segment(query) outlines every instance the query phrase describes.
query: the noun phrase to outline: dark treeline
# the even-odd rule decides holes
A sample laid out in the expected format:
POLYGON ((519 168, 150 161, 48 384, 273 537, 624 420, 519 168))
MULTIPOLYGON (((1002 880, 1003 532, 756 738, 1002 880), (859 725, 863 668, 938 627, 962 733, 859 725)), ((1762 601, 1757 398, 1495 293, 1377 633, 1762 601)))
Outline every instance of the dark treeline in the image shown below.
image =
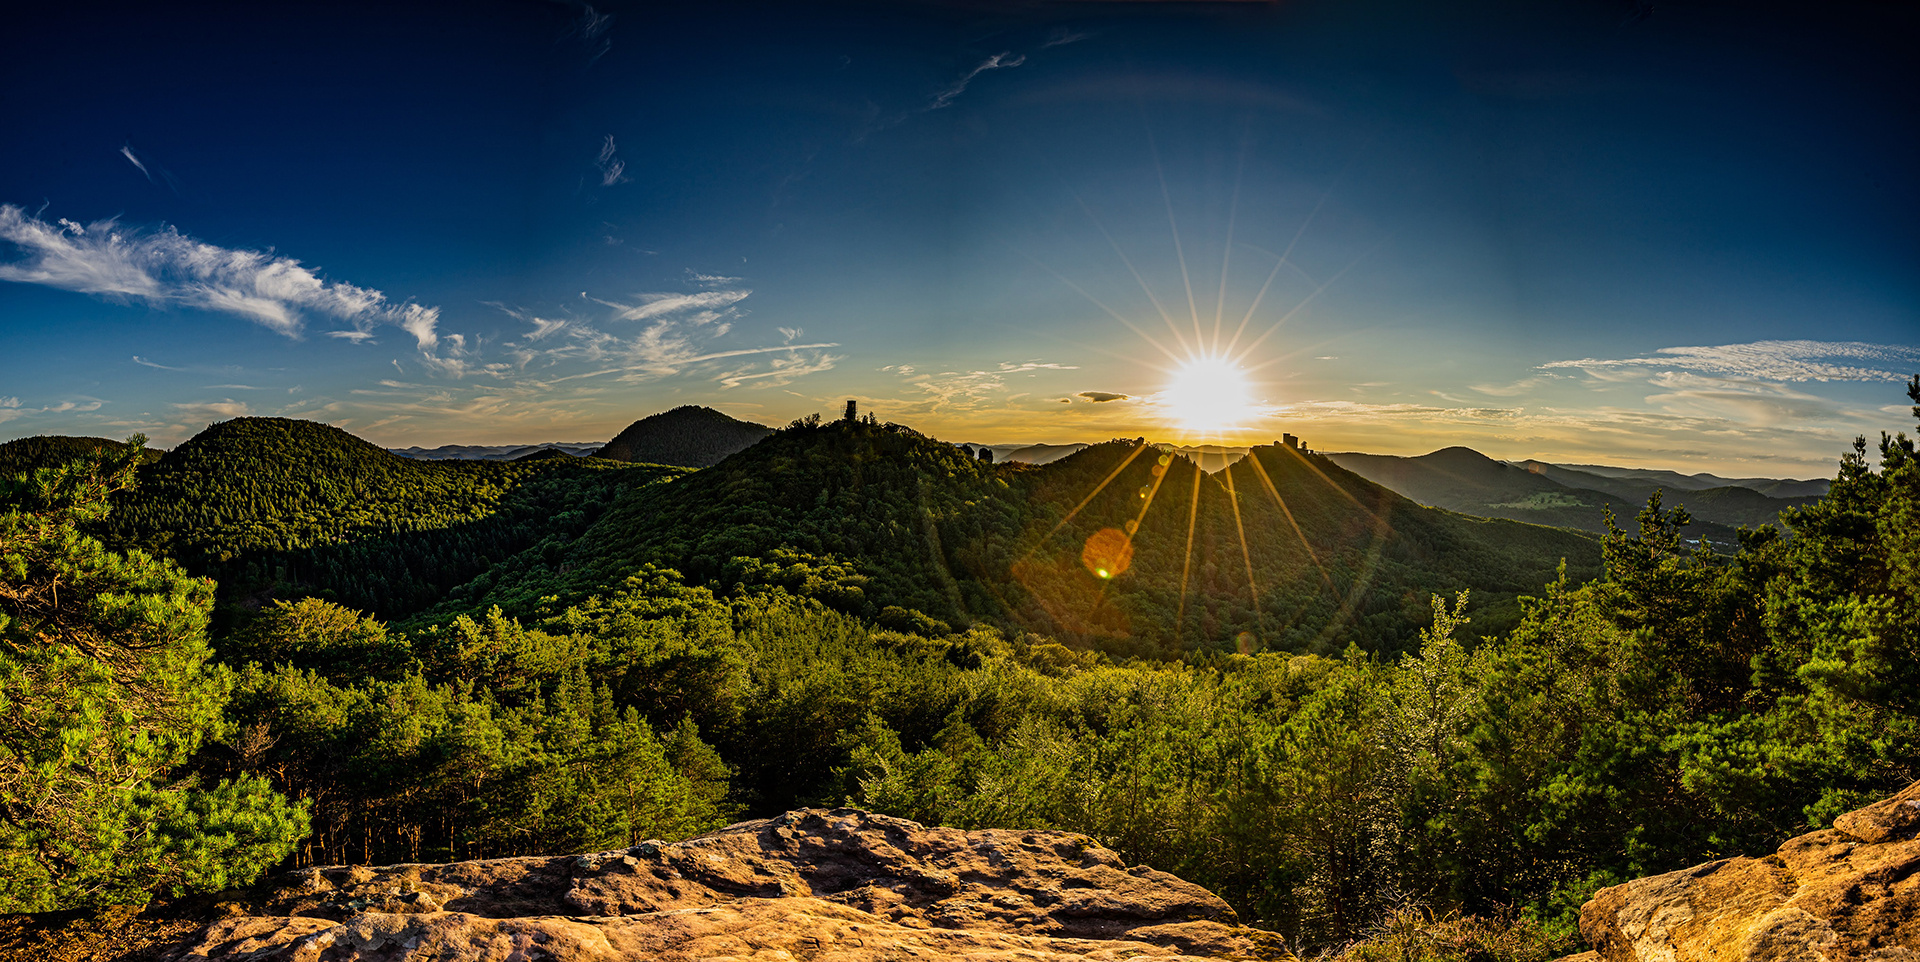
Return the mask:
MULTIPOLYGON (((801 804, 852 804, 943 825, 1071 829, 1220 892, 1251 921, 1317 944, 1405 923, 1404 905, 1500 917, 1565 940, 1580 904, 1596 887, 1772 844, 1920 777, 1920 467, 1905 436, 1847 454, 1829 495, 1720 554, 1687 546, 1687 516, 1654 502, 1602 541, 1595 577, 1545 576, 1500 631, 1486 632, 1476 578, 1515 577, 1561 533, 1410 508, 1288 450, 1262 449, 1241 473, 1204 477, 1127 442, 1102 446, 1068 473, 978 464, 895 428, 845 424, 791 428, 727 465, 623 493, 596 525, 549 557, 525 550, 423 617, 394 626, 323 598, 286 599, 208 637, 206 583, 136 551, 117 555, 75 532, 101 523, 100 467, 47 472, 7 493, 4 694, 29 709, 82 696, 132 713, 89 712, 94 740, 26 727, 0 738, 9 818, 0 834, 6 907, 47 908, 226 885, 277 862, 383 862, 587 850, 673 837, 801 804), (71 771, 21 763, 49 744, 127 746, 112 726, 143 711, 88 659, 141 663, 145 624, 176 639, 154 684, 177 694, 165 750, 135 758, 133 792, 97 787, 83 751, 67 750, 71 771), (1261 484, 1264 470, 1313 548, 1252 558, 1260 608, 1241 622, 1230 599, 1246 568, 1224 492, 1261 484), (117 797, 139 843, 83 834, 21 799, 87 797, 117 797), (1028 629, 1072 603, 1077 569, 1120 614, 1080 636, 1028 629), (123 601, 20 602, 81 557, 123 601), (1427 587, 1421 628, 1403 642, 1371 618, 1407 618, 1400 595, 1368 609, 1380 584, 1402 594, 1427 587), (1183 646, 1180 658, 1128 659, 1122 645, 1149 623, 1183 646), (1093 537, 1124 518, 1140 517, 1131 559, 1093 537), (1366 585, 1315 603, 1285 601, 1287 584, 1366 585), (1175 594, 1189 515, 1197 542, 1184 606, 1175 594), (1010 573, 997 591, 975 574, 1002 562, 1010 573), (1502 555, 1463 539, 1512 536, 1502 555), (1110 473, 1115 480, 1049 534, 1110 473)), ((1288 524, 1271 510, 1238 501, 1241 526, 1288 524)))

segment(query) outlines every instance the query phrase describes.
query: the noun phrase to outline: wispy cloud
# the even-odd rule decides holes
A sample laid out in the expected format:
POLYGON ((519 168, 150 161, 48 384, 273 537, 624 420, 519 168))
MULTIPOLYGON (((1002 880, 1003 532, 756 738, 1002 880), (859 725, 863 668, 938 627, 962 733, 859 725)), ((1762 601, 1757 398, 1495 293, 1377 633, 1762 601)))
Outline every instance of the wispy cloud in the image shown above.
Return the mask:
MULTIPOLYGON (((724 340, 745 315, 741 304, 753 293, 750 288, 736 286, 696 291, 643 293, 623 301, 582 295, 583 299, 611 309, 612 315, 600 323, 585 317, 551 320, 495 305, 510 314, 535 325, 535 330, 516 346, 518 367, 536 372, 527 379, 528 385, 555 385, 567 381, 613 375, 625 383, 669 377, 727 359, 768 356, 765 363, 736 364, 709 376, 729 388, 753 382, 782 386, 801 376, 831 369, 843 357, 824 353, 838 342, 796 343, 803 332, 797 328, 779 328, 783 341, 778 345, 727 347, 724 340), (554 378, 538 373, 554 367, 582 363, 591 369, 554 378), (629 333, 633 321, 641 324, 639 331, 629 333)), ((737 282, 741 279, 688 272, 702 286, 737 282)))
POLYGON ((492 307, 531 326, 532 330, 522 336, 521 341, 528 343, 539 341, 569 325, 569 320, 542 317, 527 311, 509 307, 497 302, 486 302, 492 307))
POLYGON ((607 301, 598 302, 617 309, 617 320, 634 321, 684 314, 695 323, 709 323, 724 318, 722 312, 745 300, 752 292, 748 289, 714 290, 689 293, 647 293, 638 295, 639 305, 628 305, 607 301))
POLYGON ((1028 360, 1020 362, 1003 362, 990 369, 967 371, 920 372, 911 365, 889 365, 880 369, 897 374, 920 396, 906 403, 908 413, 949 414, 977 410, 984 406, 1004 404, 1010 399, 1007 378, 1019 374, 1033 375, 1045 371, 1078 371, 1078 365, 1028 360))
POLYGON ((1621 371, 1631 377, 1650 370, 1678 370, 1782 382, 1906 380, 1907 375, 1894 370, 1920 368, 1920 346, 1801 340, 1772 340, 1728 345, 1660 348, 1653 357, 1563 360, 1540 365, 1542 369, 1578 369, 1601 377, 1605 372, 1621 371))
POLYGON ((592 65, 609 52, 611 47, 611 38, 608 34, 615 19, 614 15, 602 13, 592 6, 582 2, 580 15, 569 28, 568 34, 580 40, 588 49, 588 66, 592 65))
POLYGON ((192 239, 170 226, 152 230, 124 227, 111 218, 85 225, 63 218, 50 223, 16 205, 0 204, 0 238, 17 249, 17 259, 0 263, 0 280, 40 285, 111 298, 143 301, 154 306, 195 308, 238 316, 290 337, 300 337, 309 318, 324 318, 350 325, 337 335, 362 340, 378 325, 395 325, 413 336, 422 352, 431 352, 436 345, 439 309, 410 302, 396 303, 377 290, 324 279, 294 259, 270 253, 220 247, 192 239))
POLYGON ((618 157, 615 139, 612 135, 607 135, 595 161, 596 166, 601 173, 601 187, 610 187, 631 181, 625 174, 626 164, 618 157))
POLYGON ((945 108, 966 91, 971 82, 982 73, 991 70, 1012 68, 1022 65, 1026 60, 1025 55, 1004 51, 986 58, 959 79, 937 93, 924 109, 931 111, 945 108))
POLYGON ((177 403, 170 406, 182 416, 190 420, 222 420, 248 416, 253 412, 247 403, 227 398, 217 402, 177 403))
POLYGON ((120 153, 148 179, 150 183, 154 182, 152 175, 146 166, 134 153, 129 145, 125 145, 120 149, 120 153))
POLYGON ((154 175, 157 170, 160 177, 175 194, 180 194, 179 185, 171 172, 162 167, 156 166, 150 169, 147 163, 137 156, 129 144, 119 149, 119 153, 135 167, 150 183, 159 184, 154 175))
POLYGON ((0 397, 0 424, 22 418, 47 414, 80 413, 99 411, 105 403, 97 398, 86 398, 82 400, 65 400, 53 404, 38 406, 29 406, 16 396, 0 397))
POLYGON ((776 358, 770 361, 767 369, 763 371, 744 369, 723 374, 714 378, 725 388, 734 388, 750 382, 759 381, 758 387, 777 387, 784 386, 801 377, 830 370, 844 357, 823 353, 808 356, 795 354, 776 358))
POLYGON ((1050 34, 1048 39, 1040 45, 1042 50, 1071 44, 1087 39, 1093 35, 1089 32, 1078 31, 1065 27, 1056 27, 1050 34))

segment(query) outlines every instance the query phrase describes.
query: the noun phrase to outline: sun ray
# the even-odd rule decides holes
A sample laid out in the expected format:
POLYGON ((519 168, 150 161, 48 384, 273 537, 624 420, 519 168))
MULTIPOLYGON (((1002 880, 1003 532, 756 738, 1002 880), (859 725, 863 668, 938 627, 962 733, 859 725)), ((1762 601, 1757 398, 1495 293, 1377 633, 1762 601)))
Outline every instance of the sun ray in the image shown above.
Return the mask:
POLYGON ((1158 466, 1164 469, 1155 475, 1147 490, 1141 495, 1144 501, 1138 513, 1125 532, 1129 544, 1134 540, 1147 512, 1166 476, 1170 471, 1171 457, 1163 453, 1163 460, 1158 466))
MULTIPOLYGON (((1222 472, 1243 556, 1254 613, 1256 628, 1259 623, 1261 615, 1259 595, 1247 540, 1238 501, 1231 466, 1222 472)), ((1247 457, 1252 457, 1251 450, 1247 457)))
POLYGON ((1074 198, 1083 211, 1100 232, 1141 288, 1156 310, 1167 324, 1183 351, 1191 353, 1192 349, 1187 343, 1171 315, 1165 308, 1114 238, 1084 201, 1075 193, 1074 198))
POLYGON ((1147 137, 1169 224, 1170 232, 1187 299, 1194 330, 1196 344, 1204 343, 1205 339, 1201 326, 1191 281, 1164 172, 1157 147, 1157 141, 1149 128, 1147 137))
POLYGON ((1111 317, 1134 332, 1149 344, 1171 360, 1179 356, 1154 339, 1141 328, 1092 295, 1079 285, 1053 269, 1043 262, 1023 252, 1020 254, 1080 294, 1111 317))
POLYGON ((1297 305, 1276 321, 1264 332, 1235 357, 1236 362, 1248 355, 1296 314, 1317 298, 1354 267, 1386 243, 1388 238, 1384 238, 1373 246, 1362 252, 1339 271, 1320 285, 1297 305))
POLYGON ((1328 589, 1337 592, 1330 575, 1316 553, 1293 514, 1254 452, 1250 451, 1244 461, 1250 462, 1266 488, 1274 499, 1328 589))
POLYGON ((1316 475, 1337 493, 1362 510, 1377 525, 1385 523, 1383 519, 1351 493, 1334 481, 1310 459, 1294 449, 1283 447, 1279 449, 1291 455, 1316 475))
POLYGON ((1250 148, 1249 138, 1243 135, 1242 147, 1237 164, 1233 190, 1229 205, 1229 213, 1222 256, 1221 280, 1216 298, 1216 307, 1212 337, 1213 346, 1218 349, 1223 323, 1224 307, 1229 276, 1231 253, 1237 220, 1237 209, 1243 182, 1244 172, 1250 148))
POLYGON ((1139 454, 1148 449, 1149 445, 1142 441, 1085 497, 1071 510, 1026 553, 1029 556, 1066 525, 1135 460, 1139 454))
POLYGON ((1195 463, 1194 470, 1194 477, 1186 536, 1186 543, 1175 628, 1176 642, 1184 639, 1184 617, 1192 559, 1194 537, 1201 486, 1206 473, 1195 463))
POLYGON ((1331 187, 1321 197, 1300 226, 1286 249, 1282 253, 1257 294, 1226 349, 1229 354, 1234 349, 1270 288, 1273 281, 1282 267, 1288 265, 1291 254, 1330 196, 1331 187))

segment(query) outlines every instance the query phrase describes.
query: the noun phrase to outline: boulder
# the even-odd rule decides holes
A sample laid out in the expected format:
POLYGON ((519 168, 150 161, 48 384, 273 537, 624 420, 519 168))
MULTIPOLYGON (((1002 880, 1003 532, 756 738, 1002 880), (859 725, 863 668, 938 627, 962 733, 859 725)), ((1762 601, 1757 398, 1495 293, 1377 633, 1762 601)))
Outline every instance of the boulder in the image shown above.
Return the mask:
POLYGON ((1920 962, 1920 818, 1920 782, 1893 797, 1835 819, 1833 828, 1793 838, 1765 858, 1728 858, 1602 890, 1583 907, 1579 928, 1605 962, 1920 962))
POLYGON ((974 960, 1257 958, 1285 955, 1272 935, 1241 927, 1224 901, 1201 887, 1147 867, 1131 867, 1086 836, 1069 833, 947 829, 849 809, 810 809, 737 825, 681 843, 648 842, 625 850, 573 856, 502 858, 443 864, 312 868, 280 876, 154 957, 173 960, 233 959, 254 962, 335 962, 339 960, 793 960, 861 960, 962 957, 974 960))

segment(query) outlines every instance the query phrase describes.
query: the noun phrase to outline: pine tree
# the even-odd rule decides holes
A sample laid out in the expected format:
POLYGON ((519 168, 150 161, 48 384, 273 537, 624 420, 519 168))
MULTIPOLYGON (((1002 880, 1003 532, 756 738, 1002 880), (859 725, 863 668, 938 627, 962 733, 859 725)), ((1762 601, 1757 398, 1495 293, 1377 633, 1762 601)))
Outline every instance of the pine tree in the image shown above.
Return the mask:
POLYGON ((214 586, 144 552, 113 553, 78 528, 105 516, 108 494, 130 486, 146 440, 136 435, 123 451, 0 481, 0 721, 0 911, 31 911, 142 901, 157 891, 207 890, 250 880, 286 854, 307 828, 306 812, 277 795, 258 777, 206 785, 181 773, 189 758, 218 731, 231 673, 208 662, 207 627, 214 586))

